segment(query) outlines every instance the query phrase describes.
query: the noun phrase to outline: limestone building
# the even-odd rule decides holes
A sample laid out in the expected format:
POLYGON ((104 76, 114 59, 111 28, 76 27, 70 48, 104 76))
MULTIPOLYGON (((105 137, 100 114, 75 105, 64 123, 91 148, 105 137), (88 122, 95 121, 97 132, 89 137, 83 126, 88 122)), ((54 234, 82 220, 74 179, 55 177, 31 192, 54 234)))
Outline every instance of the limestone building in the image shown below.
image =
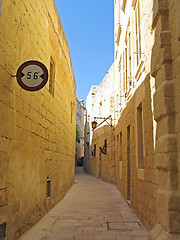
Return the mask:
POLYGON ((115 131, 116 150, 115 157, 115 181, 118 187, 129 203, 145 225, 150 229, 153 227, 156 221, 156 213, 155 211, 156 197, 155 193, 157 189, 156 176, 155 157, 156 124, 154 117, 153 95, 155 91, 155 79, 150 75, 151 65, 151 54, 154 37, 154 32, 152 31, 153 1, 132 1, 115 1, 114 5, 115 11, 115 70, 116 78, 120 86, 119 101, 119 111, 118 109, 119 119, 115 131))
MULTIPOLYGON (((87 131, 91 137, 86 134, 86 140, 88 147, 85 169, 95 176, 109 182, 115 183, 132 208, 150 232, 149 239, 180 239, 180 214, 179 210, 180 202, 180 187, 179 183, 180 177, 180 167, 179 150, 180 146, 179 133, 179 88, 180 74, 179 70, 180 48, 180 17, 178 13, 180 6, 180 0, 156 0, 152 1, 132 0, 114 0, 114 76, 109 78, 107 88, 104 92, 104 99, 108 103, 110 94, 114 97, 111 102, 112 106, 109 113, 112 117, 112 127, 107 124, 98 127, 94 131, 89 127, 87 131), (108 85, 115 86, 109 89, 108 85)), ((87 98, 87 126, 92 120, 93 116, 92 106, 97 114, 101 97, 101 85, 92 88, 87 98)), ((103 117, 107 110, 102 108, 103 117)))
POLYGON ((68 44, 53 0, 42 1, 30 0, 4 0, 0 2, 0 220, 1 234, 4 228, 7 240, 18 239, 22 233, 39 219, 63 197, 72 184, 74 180, 75 136, 76 116, 76 86, 71 61, 68 44), (29 60, 36 60, 41 62, 47 67, 49 74, 49 80, 44 88, 36 92, 29 92, 21 89, 14 77, 19 66, 29 60))
POLYGON ((157 181, 156 202, 156 224, 150 233, 150 239, 180 239, 180 154, 180 117, 179 99, 180 93, 180 72, 179 68, 180 58, 180 0, 159 1, 155 0, 153 6, 153 14, 152 29, 155 35, 152 52, 151 63, 151 76, 155 78, 156 91, 154 95, 154 118, 157 124, 155 154, 155 164, 157 181))
MULTIPOLYGON (((107 154, 103 154, 101 150, 105 144, 108 137, 108 142, 111 143, 113 142, 111 138, 113 137, 112 132, 113 129, 112 124, 114 124, 116 119, 114 114, 115 112, 114 106, 116 95, 116 87, 114 75, 114 63, 108 71, 105 76, 103 80, 99 86, 92 86, 86 100, 87 117, 86 130, 86 145, 88 142, 89 154, 85 153, 86 155, 86 160, 84 164, 84 168, 92 174, 105 180, 108 178, 110 182, 114 182, 114 161, 113 154, 109 150, 107 154), (92 125, 93 121, 97 122, 98 128, 93 132, 92 125), (108 165, 106 166, 101 163, 103 158, 105 162, 107 158, 108 165)), ((86 153, 88 150, 86 146, 86 153)))
POLYGON ((85 116, 85 111, 84 102, 83 98, 79 101, 77 98, 76 105, 76 124, 78 128, 79 134, 79 138, 77 142, 76 143, 76 165, 80 165, 83 164, 84 154, 84 134, 85 116))

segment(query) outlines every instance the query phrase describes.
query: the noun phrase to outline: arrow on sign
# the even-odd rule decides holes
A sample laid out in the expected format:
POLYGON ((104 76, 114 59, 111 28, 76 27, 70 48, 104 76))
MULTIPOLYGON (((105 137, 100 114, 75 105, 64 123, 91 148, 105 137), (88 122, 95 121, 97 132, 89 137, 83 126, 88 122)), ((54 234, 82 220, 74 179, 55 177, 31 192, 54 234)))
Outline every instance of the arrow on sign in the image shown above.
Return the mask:
POLYGON ((43 73, 40 77, 43 79, 44 79, 44 75, 43 73))

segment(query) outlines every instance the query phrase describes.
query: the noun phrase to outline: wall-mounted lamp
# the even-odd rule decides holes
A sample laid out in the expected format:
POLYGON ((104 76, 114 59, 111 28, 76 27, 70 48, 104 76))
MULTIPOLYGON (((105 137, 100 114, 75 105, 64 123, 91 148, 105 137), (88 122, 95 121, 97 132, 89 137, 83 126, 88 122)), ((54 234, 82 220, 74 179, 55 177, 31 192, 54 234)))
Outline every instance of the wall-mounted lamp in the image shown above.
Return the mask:
POLYGON ((91 122, 92 126, 93 131, 95 129, 102 124, 102 123, 107 122, 109 126, 110 125, 112 128, 112 119, 110 114, 107 118, 101 117, 94 117, 94 120, 95 121, 91 122), (96 123, 95 119, 103 119, 103 121, 101 123, 97 124, 97 121, 96 123), (106 121, 109 119, 110 119, 110 124, 106 121))
POLYGON ((97 122, 95 120, 91 123, 92 125, 92 129, 94 130, 97 126, 97 122))
POLYGON ((102 148, 100 146, 101 153, 105 155, 106 155, 107 151, 107 140, 105 140, 104 145, 102 148))
POLYGON ((94 156, 95 158, 96 154, 96 145, 95 143, 94 148, 92 152, 92 156, 94 156))

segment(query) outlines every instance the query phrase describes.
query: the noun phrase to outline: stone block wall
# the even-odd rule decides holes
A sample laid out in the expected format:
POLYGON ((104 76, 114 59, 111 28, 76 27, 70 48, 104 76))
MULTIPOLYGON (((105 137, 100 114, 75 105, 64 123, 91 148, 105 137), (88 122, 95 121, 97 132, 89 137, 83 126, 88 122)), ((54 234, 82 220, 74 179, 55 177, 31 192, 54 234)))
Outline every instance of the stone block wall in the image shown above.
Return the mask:
POLYGON ((76 100, 76 86, 70 56, 68 44, 53 0, 44 1, 44 0, 33 1, 25 0, 3 0, 1 4, 0 29, 0 224, 7 221, 7 240, 17 239, 22 233, 39 219, 63 197, 74 181, 75 144, 76 100), (15 75, 18 68, 22 63, 29 60, 35 60, 43 62, 50 72, 50 61, 52 60, 54 64, 54 94, 49 91, 49 81, 44 88, 36 92, 28 92, 21 89, 13 75, 15 75), (48 180, 50 184, 50 196, 47 195, 48 180))
MULTIPOLYGON (((94 131, 92 138, 92 143, 89 156, 90 156, 96 143, 97 152, 103 143, 105 137, 111 141, 108 145, 111 149, 107 149, 112 154, 102 157, 102 173, 101 178, 110 182, 115 183, 125 198, 148 229, 150 229, 156 224, 156 210, 155 205, 156 201, 157 179, 157 171, 155 165, 156 126, 154 118, 154 102, 153 95, 155 91, 155 82, 154 78, 150 76, 151 64, 151 54, 154 38, 154 32, 152 31, 153 1, 133 1, 114 1, 115 13, 115 30, 114 34, 115 38, 115 57, 113 65, 114 71, 114 78, 110 75, 109 79, 105 79, 105 84, 103 85, 104 79, 100 85, 104 87, 103 94, 106 104, 112 95, 109 114, 113 119, 113 124, 114 130, 110 132, 106 131, 104 127, 100 127, 94 131), (103 176, 103 164, 106 170, 103 176), (105 94, 105 89, 108 89, 108 94, 105 94), (114 87, 108 88, 111 84, 114 87)), ((91 173, 96 176, 99 176, 99 154, 95 157, 89 157, 89 162, 91 173)), ((94 108, 99 108, 98 99, 99 95, 95 92, 94 108)), ((102 116, 105 116, 105 110, 102 108, 102 116)), ((109 106, 105 104, 106 112, 109 106)), ((92 101, 87 101, 90 105, 92 101)))
POLYGON ((89 149, 89 161, 88 172, 97 177, 103 180, 117 185, 117 186, 134 211, 146 227, 150 230, 156 223, 156 202, 157 180, 157 172, 155 164, 155 137, 156 131, 154 131, 153 118, 153 108, 152 110, 153 96, 154 80, 148 73, 144 80, 137 89, 133 96, 126 105, 123 111, 116 127, 104 126, 100 126, 92 132, 92 143, 89 149), (138 162, 138 137, 139 133, 137 116, 138 108, 141 104, 142 108, 142 126, 143 156, 143 165, 140 166, 138 162), (103 155, 100 151, 100 147, 102 148, 106 139, 107 141, 107 153, 103 155))
MULTIPOLYGON (((110 148, 111 156, 108 155, 102 162, 104 166, 108 166, 109 171, 104 172, 104 180, 114 182, 135 212, 146 227, 150 230, 149 239, 166 240, 175 239, 179 239, 180 233, 180 160, 179 156, 180 146, 180 109, 179 105, 180 95, 180 13, 180 0, 155 0, 149 1, 133 0, 125 1, 121 1, 114 1, 115 5, 115 60, 114 65, 115 73, 115 86, 117 86, 115 93, 118 97, 117 101, 111 104, 121 106, 116 108, 117 116, 114 126, 114 130, 111 132, 106 131, 103 127, 95 130, 92 139, 92 149, 89 151, 91 155, 93 148, 93 144, 102 145, 105 137, 111 141, 110 148), (110 170, 113 165, 114 171, 114 178, 111 174, 110 170), (133 26, 137 22, 136 27, 133 26)), ((91 166, 92 175, 99 176, 99 155, 95 157, 89 157, 88 166, 91 166)), ((109 114, 114 115, 113 109, 109 114)), ((114 79, 108 79, 112 83, 114 79)))
POLYGON ((93 138, 92 143, 90 148, 89 159, 90 166, 89 164, 89 172, 96 177, 101 179, 107 182, 114 183, 115 183, 115 177, 114 179, 115 173, 115 163, 114 159, 115 149, 115 144, 114 133, 113 135, 114 128, 110 126, 104 126, 100 128, 100 127, 93 131, 93 138), (101 148, 102 149, 105 144, 105 140, 107 144, 107 151, 103 153, 100 149, 101 148))
POLYGON ((115 130, 116 146, 116 182, 117 186, 134 211, 148 229, 152 228, 156 222, 156 212, 155 208, 157 183, 156 176, 156 170, 154 162, 155 156, 155 149, 153 131, 153 115, 151 105, 152 104, 151 89, 150 85, 152 80, 148 74, 144 81, 139 87, 132 98, 128 103, 121 116, 115 130), (143 164, 138 163, 139 154, 138 149, 138 134, 139 136, 137 113, 140 103, 142 107, 142 130, 143 150, 143 164))
POLYGON ((180 2, 175 0, 170 1, 161 0, 157 1, 154 1, 153 16, 153 28, 155 32, 155 39, 152 54, 152 62, 151 75, 155 77, 156 87, 156 91, 154 96, 155 118, 157 125, 157 133, 156 156, 155 161, 157 169, 157 179, 158 187, 156 196, 157 200, 156 204, 157 214, 157 221, 155 226, 149 234, 149 239, 179 239, 180 235, 180 187, 179 183, 180 175, 179 171, 180 167, 179 148, 180 144, 179 139, 179 97, 180 89, 179 85, 180 77, 179 70, 180 48, 179 29, 180 17, 179 13, 180 7, 180 2))

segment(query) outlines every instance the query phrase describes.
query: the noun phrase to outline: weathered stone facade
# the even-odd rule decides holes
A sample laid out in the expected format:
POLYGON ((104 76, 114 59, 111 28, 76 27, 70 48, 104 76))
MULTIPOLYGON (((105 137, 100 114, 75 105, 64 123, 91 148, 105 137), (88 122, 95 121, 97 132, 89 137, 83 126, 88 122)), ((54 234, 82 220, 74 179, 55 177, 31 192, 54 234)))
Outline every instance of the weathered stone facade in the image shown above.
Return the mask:
POLYGON ((131 205, 134 211, 146 226, 150 230, 156 221, 156 212, 155 208, 156 200, 156 194, 157 185, 156 181, 155 154, 153 136, 153 116, 151 108, 152 101, 150 87, 150 75, 147 75, 142 84, 138 88, 133 96, 128 103, 126 107, 123 111, 115 130, 116 142, 116 178, 117 186, 131 205))
MULTIPOLYGON (((180 0, 156 0, 152 1, 132 0, 114 0, 115 24, 115 58, 114 65, 115 77, 109 79, 110 83, 106 86, 113 86, 106 100, 107 101, 112 93, 115 97, 112 102, 113 107, 109 113, 113 119, 113 126, 110 131, 108 126, 99 127, 93 131, 89 128, 92 133, 92 141, 89 141, 89 158, 86 170, 108 182, 114 182, 122 193, 143 223, 150 230, 149 239, 180 239, 180 188, 179 184, 180 180, 180 168, 179 149, 180 143, 179 112, 180 70, 179 72, 180 46, 180 19, 179 14, 180 4, 180 0), (103 145, 105 138, 107 141, 107 153, 102 158, 99 152, 99 147, 103 145), (94 145, 96 145, 96 156, 91 156, 94 149, 94 145), (103 169, 99 175, 100 167, 103 169)), ((94 104, 94 109, 98 109, 100 96, 101 85, 96 87, 96 99, 90 103, 91 99, 88 94, 87 105, 94 104)), ((91 119, 91 113, 87 118, 91 119)))
POLYGON ((157 180, 158 188, 156 194, 156 214, 157 218, 156 225, 150 233, 150 239, 163 239, 167 240, 172 239, 180 239, 180 157, 179 153, 180 149, 180 120, 179 122, 180 110, 179 106, 180 100, 180 71, 179 67, 180 57, 180 17, 179 13, 180 9, 180 0, 174 0, 169 1, 161 0, 155 0, 153 8, 153 18, 152 27, 155 33, 155 39, 152 52, 151 70, 151 74, 155 79, 156 87, 156 91, 154 95, 154 103, 155 115, 154 117, 157 123, 157 127, 155 164, 157 171, 157 180))
POLYGON ((95 176, 114 183, 114 171, 115 163, 113 155, 113 144, 115 147, 115 142, 113 142, 114 137, 112 124, 115 122, 115 116, 116 114, 114 104, 116 96, 116 85, 114 79, 114 63, 108 71, 106 75, 103 80, 99 86, 92 86, 92 87, 87 97, 86 104, 86 113, 87 115, 85 141, 85 158, 84 167, 86 171, 88 171, 95 176), (92 131, 91 123, 95 120, 100 126, 94 131, 92 131), (108 143, 107 154, 103 154, 101 150, 105 144, 105 140, 108 143), (114 111, 114 113, 111 117, 111 115, 114 111), (106 117, 108 119, 105 121, 106 117))
POLYGON ((92 143, 90 149, 90 167, 89 172, 96 177, 111 183, 115 183, 115 163, 114 159, 115 150, 114 152, 115 145, 115 141, 113 131, 114 128, 110 126, 105 126, 98 128, 93 134, 93 138, 92 143), (106 151, 105 149, 106 147, 107 149, 106 151), (104 147, 104 151, 103 150, 104 147))
POLYGON ((76 143, 76 165, 82 164, 83 163, 84 153, 84 134, 85 116, 85 111, 84 102, 83 98, 79 101, 77 98, 76 105, 76 124, 78 128, 79 134, 79 139, 76 143))
POLYGON ((17 239, 22 233, 39 219, 63 197, 74 181, 75 149, 76 101, 76 86, 70 56, 68 44, 53 0, 20 0, 2 0, 1 6, 0 25, 0 224, 7 222, 7 240, 17 239), (36 92, 28 92, 20 88, 16 80, 12 75, 15 75, 18 68, 22 63, 29 60, 37 60, 43 62, 49 70, 49 75, 50 79, 44 88, 36 92))

